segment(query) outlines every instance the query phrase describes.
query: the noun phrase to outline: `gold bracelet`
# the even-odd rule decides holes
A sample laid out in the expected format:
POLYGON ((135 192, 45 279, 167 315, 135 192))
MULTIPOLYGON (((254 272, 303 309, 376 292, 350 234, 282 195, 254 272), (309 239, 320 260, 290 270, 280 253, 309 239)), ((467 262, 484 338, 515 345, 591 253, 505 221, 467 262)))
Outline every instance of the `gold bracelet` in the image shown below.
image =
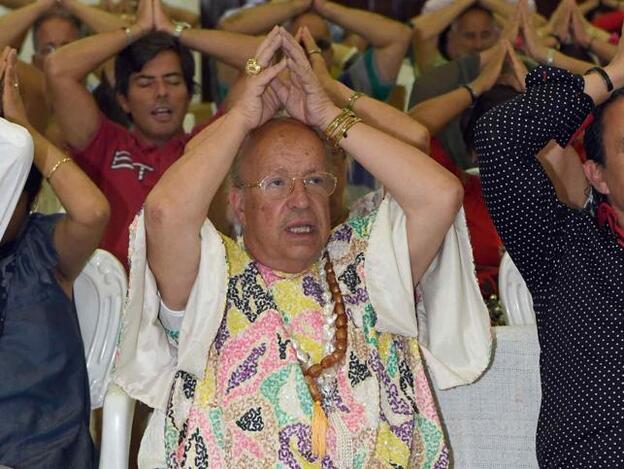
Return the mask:
POLYGON ((327 138, 331 140, 332 136, 335 132, 336 129, 340 126, 343 121, 349 117, 353 113, 343 108, 340 113, 326 128, 324 132, 327 138))
POLYGON ((362 121, 362 119, 357 117, 358 116, 353 115, 343 123, 343 125, 339 128, 334 137, 332 142, 335 148, 338 148, 341 140, 344 138, 348 137, 347 132, 356 124, 362 121))
POLYGON ((46 180, 50 181, 50 179, 55 172, 57 171, 60 166, 68 162, 73 161, 71 157, 65 157, 65 158, 57 162, 52 168, 49 172, 46 177, 46 180))
POLYGON ((364 96, 364 93, 358 91, 351 95, 349 98, 345 109, 352 111, 355 103, 360 97, 364 96))

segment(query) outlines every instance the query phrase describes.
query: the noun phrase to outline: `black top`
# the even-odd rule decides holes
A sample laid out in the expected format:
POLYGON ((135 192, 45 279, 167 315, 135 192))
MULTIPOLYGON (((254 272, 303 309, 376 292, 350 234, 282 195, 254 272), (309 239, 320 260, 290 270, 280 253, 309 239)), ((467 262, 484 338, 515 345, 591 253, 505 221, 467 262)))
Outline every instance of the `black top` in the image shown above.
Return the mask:
POLYGON ((84 352, 75 306, 56 282, 55 274, 58 258, 52 242, 52 235, 58 216, 32 215, 16 241, 0 250, 0 322, 3 326, 0 332, 0 464, 17 469, 88 469, 97 466, 96 457, 89 431, 90 399, 84 352))
POLYGON ((477 124, 476 147, 480 160, 480 171, 486 203, 503 242, 526 282, 533 297, 541 352, 540 361, 542 400, 537 432, 537 455, 541 468, 624 468, 624 253, 609 228, 599 228, 589 212, 570 209, 558 201, 553 186, 535 157, 551 138, 564 146, 594 106, 591 98, 583 93, 583 79, 560 69, 540 67, 527 76, 527 93, 487 113, 477 124))

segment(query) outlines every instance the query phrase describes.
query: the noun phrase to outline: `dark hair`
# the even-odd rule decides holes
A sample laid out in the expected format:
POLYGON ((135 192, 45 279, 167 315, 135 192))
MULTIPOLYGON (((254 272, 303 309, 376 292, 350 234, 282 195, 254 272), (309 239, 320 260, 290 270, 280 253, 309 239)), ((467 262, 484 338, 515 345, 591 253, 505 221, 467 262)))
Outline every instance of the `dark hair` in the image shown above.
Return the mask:
POLYGON ((177 39, 164 32, 151 32, 128 46, 119 53, 115 62, 115 69, 116 91, 127 97, 130 75, 141 71, 146 64, 157 56, 161 52, 169 50, 174 52, 179 56, 184 79, 189 94, 193 94, 194 90, 194 84, 193 80, 195 69, 195 62, 189 49, 181 45, 177 39))
POLYGON ((478 120, 486 113, 493 108, 506 102, 518 96, 520 93, 511 86, 498 84, 494 86, 489 90, 479 96, 473 106, 465 111, 460 118, 460 125, 465 143, 469 151, 474 149, 474 131, 478 120))
POLYGON ((614 102, 624 96, 624 88, 619 88, 612 93, 608 100, 595 108, 593 112, 594 119, 585 131, 584 138, 584 147, 587 159, 594 161, 601 165, 605 165, 605 151, 603 139, 603 128, 604 114, 607 108, 614 102))
POLYGON ((64 19, 72 24, 78 32, 79 37, 83 35, 83 26, 79 19, 74 16, 69 12, 61 8, 55 8, 48 11, 39 17, 37 19, 33 24, 32 29, 32 34, 34 50, 37 51, 39 46, 37 38, 37 33, 41 26, 48 20, 54 18, 64 19))
POLYGON ((131 120, 121 107, 117 101, 115 90, 108 80, 106 73, 102 73, 100 84, 93 90, 92 94, 99 108, 107 118, 125 127, 129 128, 131 124, 131 120))
POLYGON ((28 175, 26 182, 22 191, 28 195, 28 207, 30 207, 35 199, 41 188, 42 182, 42 175, 37 168, 33 164, 28 175))

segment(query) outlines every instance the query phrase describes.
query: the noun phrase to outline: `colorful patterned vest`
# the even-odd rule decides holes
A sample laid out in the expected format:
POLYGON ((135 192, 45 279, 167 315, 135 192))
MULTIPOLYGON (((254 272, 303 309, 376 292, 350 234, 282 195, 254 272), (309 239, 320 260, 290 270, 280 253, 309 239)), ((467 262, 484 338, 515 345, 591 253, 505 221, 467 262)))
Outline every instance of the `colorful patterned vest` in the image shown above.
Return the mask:
POLYGON ((376 211, 367 216, 353 218, 333 231, 327 246, 350 320, 347 352, 324 391, 324 409, 328 417, 327 453, 322 459, 313 455, 311 449, 311 422, 313 403, 292 343, 292 339, 313 356, 323 355, 319 345, 322 326, 323 288, 316 267, 298 276, 271 275, 231 239, 223 237, 230 274, 225 312, 219 332, 210 350, 204 379, 200 381, 188 373, 179 372, 174 382, 166 415, 165 441, 168 468, 443 468, 448 467, 448 452, 416 340, 375 330, 376 315, 367 295, 364 270, 365 254, 376 211))

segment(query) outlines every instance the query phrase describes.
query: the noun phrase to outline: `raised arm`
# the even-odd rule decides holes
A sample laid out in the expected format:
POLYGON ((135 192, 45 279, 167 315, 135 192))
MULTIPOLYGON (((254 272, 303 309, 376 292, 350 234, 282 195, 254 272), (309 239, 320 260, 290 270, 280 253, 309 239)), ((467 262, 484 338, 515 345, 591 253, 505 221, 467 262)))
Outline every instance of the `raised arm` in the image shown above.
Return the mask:
POLYGON ((476 98, 491 88, 498 81, 507 55, 514 52, 507 41, 495 46, 495 55, 489 59, 488 63, 483 69, 477 78, 470 83, 462 85, 451 91, 426 100, 419 103, 409 110, 409 115, 424 125, 432 135, 435 135, 453 119, 473 104, 473 96, 476 98))
POLYGON ((40 0, 22 7, 13 11, 0 16, 0 49, 12 45, 16 41, 24 36, 24 35, 32 25, 39 17, 50 9, 56 3, 55 0, 40 0))
MULTIPOLYGON (((318 54, 312 54, 309 58, 315 73, 325 90, 336 106, 343 108, 351 103, 353 109, 366 123, 396 137, 407 143, 416 147, 425 152, 429 151, 429 133, 426 128, 403 112, 387 104, 362 94, 355 102, 354 91, 331 76, 328 71, 324 59, 318 54)), ((308 29, 304 27, 296 36, 296 40, 302 39, 306 50, 314 50, 318 48, 308 29)))
POLYGON ((15 57, 16 53, 13 49, 7 57, 6 64, 3 103, 6 116, 29 131, 34 143, 34 162, 38 170, 47 178, 67 213, 56 225, 54 233, 54 245, 59 257, 58 274, 66 292, 71 294, 71 285, 98 244, 109 217, 109 206, 104 196, 89 178, 58 149, 49 142, 33 127, 29 123, 17 88, 13 86, 17 79, 15 57))
POLYGON ((177 310, 184 309, 197 273, 200 257, 200 230, 206 218, 211 203, 218 189, 225 178, 243 140, 250 130, 260 125, 273 116, 280 104, 275 95, 267 85, 285 66, 285 61, 267 68, 271 59, 282 41, 276 28, 268 36, 254 55, 264 70, 254 77, 244 77, 244 89, 228 112, 203 130, 187 145, 188 151, 168 169, 146 199, 145 208, 149 265, 155 276, 162 299, 168 307, 177 310))
POLYGON ((265 3, 249 8, 242 8, 230 15, 220 21, 218 27, 223 30, 233 32, 252 35, 257 35, 264 34, 276 25, 280 25, 309 9, 312 2, 311 0, 291 0, 283 2, 271 2, 265 3))
MULTIPOLYGON (((340 148, 352 156, 377 178, 399 203, 406 215, 407 237, 413 281, 416 285, 434 257, 462 203, 463 191, 460 182, 450 173, 417 148, 363 122, 355 125, 348 130, 348 135, 339 141, 340 148)), ((327 98, 320 83, 311 69, 304 51, 288 33, 282 29, 285 53, 289 56, 289 67, 297 84, 290 87, 289 93, 300 93, 302 99, 287 100, 286 108, 291 115, 304 122, 325 130, 341 111, 327 98)))
POLYGON ((475 3, 475 0, 458 0, 452 2, 445 6, 435 11, 427 12, 411 18, 410 23, 413 29, 414 41, 424 41, 432 38, 438 35, 448 27, 462 12, 475 3))
MULTIPOLYGON (((477 124, 475 143, 480 162, 481 177, 487 204, 500 235, 531 289, 539 288, 547 281, 552 260, 558 255, 556 239, 561 236, 565 218, 570 210, 558 201, 553 186, 535 158, 536 154, 553 138, 563 148, 594 106, 606 99, 608 95, 605 85, 598 74, 592 73, 583 77, 555 68, 538 68, 527 77, 528 90, 524 95, 489 112, 477 124)), ((617 88, 624 85, 622 66, 624 59, 621 49, 612 64, 604 68, 617 88)))
POLYGON ((100 126, 100 114, 96 102, 83 84, 83 80, 89 73, 128 45, 129 41, 139 38, 152 28, 151 7, 151 0, 140 0, 137 21, 127 32, 120 29, 88 37, 64 46, 48 57, 45 64, 45 70, 47 81, 58 123, 68 144, 76 150, 82 150, 89 144, 100 126))
POLYGON ((353 8, 349 8, 339 4, 323 0, 314 0, 314 9, 322 16, 328 20, 350 31, 358 34, 367 40, 374 51, 374 58, 382 80, 390 83, 395 81, 412 36, 411 29, 402 23, 380 15, 363 10, 353 8))
POLYGON ((84 3, 78 0, 60 0, 62 5, 72 14, 91 29, 95 33, 100 33, 118 30, 129 25, 129 21, 117 15, 113 14, 101 9, 84 3))
MULTIPOLYGON (((243 69, 247 59, 252 57, 258 46, 262 42, 262 38, 226 31, 210 29, 186 29, 179 36, 180 42, 185 46, 211 56, 229 65, 239 69, 243 69)), ((162 31, 172 35, 175 33, 173 24, 159 0, 154 0, 154 21, 156 30, 162 31)))

